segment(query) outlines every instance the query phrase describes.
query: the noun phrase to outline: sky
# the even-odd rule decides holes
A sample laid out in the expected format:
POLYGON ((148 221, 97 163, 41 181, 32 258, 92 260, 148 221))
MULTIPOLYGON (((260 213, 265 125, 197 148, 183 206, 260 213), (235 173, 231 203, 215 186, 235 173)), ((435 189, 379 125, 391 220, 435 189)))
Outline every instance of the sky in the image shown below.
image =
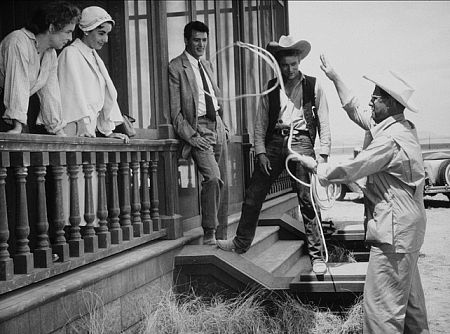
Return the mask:
POLYGON ((302 72, 317 77, 324 87, 330 108, 330 118, 333 141, 359 135, 363 132, 348 119, 340 104, 338 96, 331 81, 328 80, 320 68, 320 54, 325 54, 335 69, 343 78, 345 82, 361 100, 366 106, 375 85, 362 78, 364 74, 391 69, 399 73, 416 90, 412 98, 421 111, 416 114, 406 110, 406 116, 417 126, 420 138, 450 136, 450 1, 304 1, 290 0, 289 5, 289 24, 290 34, 297 40, 304 39, 311 43, 311 53, 299 64, 302 72))

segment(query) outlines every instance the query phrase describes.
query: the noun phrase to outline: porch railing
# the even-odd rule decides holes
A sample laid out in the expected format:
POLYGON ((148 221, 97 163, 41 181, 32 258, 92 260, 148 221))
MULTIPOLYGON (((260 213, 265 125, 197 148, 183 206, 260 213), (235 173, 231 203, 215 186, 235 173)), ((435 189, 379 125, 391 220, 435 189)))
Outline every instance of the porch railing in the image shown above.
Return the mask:
POLYGON ((4 293, 93 262, 155 239, 168 236, 167 229, 162 226, 160 211, 160 195, 164 198, 163 211, 170 207, 172 212, 163 212, 164 215, 175 215, 176 201, 170 204, 172 194, 176 196, 176 179, 172 191, 166 181, 173 179, 177 140, 132 140, 129 145, 116 140, 101 138, 64 138, 40 135, 13 135, 0 133, 0 294, 4 293))

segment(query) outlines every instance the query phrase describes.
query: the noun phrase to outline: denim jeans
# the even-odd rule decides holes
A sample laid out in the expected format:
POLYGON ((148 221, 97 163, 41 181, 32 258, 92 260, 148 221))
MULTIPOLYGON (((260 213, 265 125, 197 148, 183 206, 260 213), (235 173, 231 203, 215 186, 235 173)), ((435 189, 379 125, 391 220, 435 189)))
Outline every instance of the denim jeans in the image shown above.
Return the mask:
POLYGON ((226 239, 227 231, 228 205, 228 188, 226 166, 228 155, 225 127, 220 117, 221 116, 217 116, 216 121, 212 121, 206 118, 199 118, 197 130, 200 135, 208 140, 210 144, 209 149, 205 151, 192 147, 191 154, 203 179, 201 185, 201 191, 200 195, 201 205, 201 225, 206 233, 210 233, 215 230, 216 239, 226 239))
MULTIPOLYGON (((255 235, 256 230, 262 205, 269 190, 272 184, 285 168, 285 159, 289 153, 287 149, 287 137, 283 137, 279 135, 274 135, 272 139, 266 146, 266 155, 270 162, 272 169, 269 176, 263 173, 257 164, 249 185, 246 191, 244 202, 242 206, 241 216, 235 238, 234 243, 238 249, 245 251, 250 247, 255 235)), ((317 219, 314 211, 309 193, 309 188, 303 185, 296 183, 295 188, 306 233, 309 253, 311 260, 321 258, 322 247, 317 219)), ((295 152, 315 158, 313 145, 308 135, 302 132, 300 135, 294 136, 291 147, 295 152)), ((292 161, 288 164, 290 169, 296 177, 306 183, 310 183, 310 174, 297 162, 292 161)))

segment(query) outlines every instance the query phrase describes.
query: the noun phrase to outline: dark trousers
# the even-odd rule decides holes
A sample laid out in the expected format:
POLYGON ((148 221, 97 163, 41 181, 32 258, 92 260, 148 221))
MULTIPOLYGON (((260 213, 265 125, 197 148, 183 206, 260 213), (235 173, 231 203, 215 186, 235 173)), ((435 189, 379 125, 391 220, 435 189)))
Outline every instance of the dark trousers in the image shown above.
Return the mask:
MULTIPOLYGON (((270 162, 272 170, 269 177, 263 173, 257 164, 255 170, 250 181, 249 187, 247 188, 240 219, 234 242, 237 248, 246 251, 250 247, 255 235, 261 209, 266 196, 270 189, 272 184, 285 168, 285 160, 288 154, 287 145, 287 137, 283 137, 279 135, 275 135, 272 139, 266 146, 266 154, 270 162)), ((321 252, 322 248, 319 231, 318 221, 315 215, 309 192, 309 188, 297 183, 296 188, 301 214, 304 224, 307 237, 309 253, 311 260, 321 257, 321 252)), ((312 142, 307 134, 302 133, 294 137, 292 143, 292 148, 295 152, 315 158, 315 155, 312 142)), ((289 170, 299 179, 306 183, 310 183, 310 174, 298 163, 291 161, 289 165, 289 170)))

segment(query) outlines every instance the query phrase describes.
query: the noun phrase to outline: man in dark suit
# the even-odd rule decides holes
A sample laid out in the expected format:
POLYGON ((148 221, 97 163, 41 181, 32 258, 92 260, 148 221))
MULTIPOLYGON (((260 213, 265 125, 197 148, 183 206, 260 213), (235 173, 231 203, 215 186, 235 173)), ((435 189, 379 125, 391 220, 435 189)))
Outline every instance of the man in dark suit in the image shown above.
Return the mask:
POLYGON ((228 203, 228 197, 225 166, 227 159, 227 129, 222 120, 223 112, 217 97, 221 94, 214 78, 211 62, 200 58, 204 55, 207 44, 209 29, 203 22, 193 21, 185 25, 184 32, 185 49, 182 54, 172 60, 169 65, 169 76, 170 108, 173 127, 182 141, 182 157, 187 158, 191 155, 197 167, 203 178, 201 190, 201 209, 202 219, 201 224, 204 231, 204 244, 212 245, 216 244, 216 239, 226 239, 226 234, 228 203))

